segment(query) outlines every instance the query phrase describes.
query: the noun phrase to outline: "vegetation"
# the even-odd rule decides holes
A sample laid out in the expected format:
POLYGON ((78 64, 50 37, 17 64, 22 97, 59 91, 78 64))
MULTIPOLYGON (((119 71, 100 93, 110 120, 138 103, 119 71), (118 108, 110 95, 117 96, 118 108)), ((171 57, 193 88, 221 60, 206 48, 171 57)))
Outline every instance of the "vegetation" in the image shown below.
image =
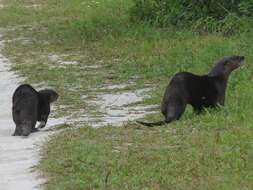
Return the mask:
POLYGON ((236 0, 238 1, 230 0, 219 1, 207 0, 202 1, 198 0, 134 0, 134 5, 131 10, 131 16, 134 21, 138 20, 150 23, 153 25, 165 27, 172 26, 176 26, 180 28, 191 27, 195 30, 201 32, 221 32, 227 34, 238 32, 241 30, 248 30, 251 28, 245 26, 241 27, 242 24, 247 25, 251 22, 253 15, 253 2, 250 0, 236 0))
MULTIPOLYGON (((137 1, 125 0, 70 0, 9 0, 2 3, 6 6, 0 9, 0 26, 5 29, 3 33, 6 40, 6 47, 3 52, 14 62, 13 67, 21 76, 25 76, 27 82, 41 86, 53 86, 61 96, 56 107, 55 116, 62 116, 71 115, 76 124, 83 127, 77 129, 73 127, 53 136, 43 148, 41 161, 39 167, 49 179, 44 188, 49 190, 68 189, 174 189, 253 189, 253 166, 252 162, 253 151, 252 147, 253 121, 252 83, 253 67, 251 63, 253 59, 253 34, 247 30, 251 27, 251 22, 241 22, 234 20, 232 24, 227 25, 227 32, 239 27, 229 35, 224 35, 223 31, 218 30, 214 33, 205 33, 199 34, 188 28, 167 27, 162 28, 142 22, 133 22, 133 10, 137 1), (76 119, 80 117, 99 115, 96 106, 88 104, 96 94, 105 92, 101 87, 108 84, 117 84, 131 81, 135 84, 132 89, 142 88, 146 84, 154 84, 150 99, 145 99, 144 104, 159 104, 165 88, 169 80, 175 73, 183 70, 199 74, 206 73, 214 63, 223 56, 233 54, 244 55, 246 59, 245 66, 233 73, 229 81, 225 107, 218 110, 207 109, 205 114, 195 115, 189 106, 181 120, 165 126, 149 129, 137 125, 132 122, 126 123, 124 127, 115 128, 111 126, 95 129, 76 119), (79 64, 60 64, 64 61, 75 61, 79 64), (89 66, 100 66, 95 69, 89 66), (89 97, 83 99, 83 94, 89 97)), ((148 120, 160 120, 161 116, 158 109, 156 114, 147 116, 148 120)), ((236 12, 230 12, 237 15, 238 20, 253 16, 236 12)), ((228 13, 222 20, 231 18, 228 13)), ((200 19, 206 17, 196 18, 196 22, 200 19)), ((206 28, 210 26, 203 24, 206 28)))

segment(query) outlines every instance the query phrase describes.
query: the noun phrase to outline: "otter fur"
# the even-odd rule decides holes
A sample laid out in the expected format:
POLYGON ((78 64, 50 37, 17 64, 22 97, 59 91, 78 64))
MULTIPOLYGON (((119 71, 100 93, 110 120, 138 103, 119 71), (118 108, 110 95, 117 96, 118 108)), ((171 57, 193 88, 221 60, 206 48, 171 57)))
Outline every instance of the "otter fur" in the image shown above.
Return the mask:
POLYGON ((46 125, 48 117, 50 113, 50 103, 51 103, 57 100, 58 96, 58 95, 55 91, 46 89, 37 92, 31 85, 27 84, 21 84, 15 91, 12 98, 12 102, 13 104, 12 109, 12 113, 13 119, 16 125, 15 131, 13 135, 14 136, 28 136, 31 132, 35 132, 39 129, 38 128, 42 128, 46 125), (40 121, 40 125, 36 128, 35 127, 37 121, 40 121))
POLYGON ((215 107, 219 105, 223 106, 225 102, 225 96, 227 84, 231 72, 241 66, 244 60, 244 56, 228 56, 218 61, 208 74, 199 76, 188 72, 180 72, 175 75, 171 80, 169 84, 166 89, 162 102, 161 107, 161 111, 165 118, 165 120, 151 123, 147 122, 137 121, 139 123, 149 127, 162 125, 180 119, 185 110, 187 104, 189 104, 193 107, 194 111, 198 113, 202 112, 204 108, 211 107, 215 107))

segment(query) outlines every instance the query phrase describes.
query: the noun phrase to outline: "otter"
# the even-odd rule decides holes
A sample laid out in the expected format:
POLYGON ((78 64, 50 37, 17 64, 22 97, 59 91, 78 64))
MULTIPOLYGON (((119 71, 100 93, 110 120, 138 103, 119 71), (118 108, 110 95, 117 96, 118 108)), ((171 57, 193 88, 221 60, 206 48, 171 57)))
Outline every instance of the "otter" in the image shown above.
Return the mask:
POLYGON ((28 136, 31 132, 35 132, 36 131, 35 127, 37 119, 38 109, 38 102, 39 104, 38 94, 36 90, 32 87, 30 85, 24 84, 25 85, 20 85, 15 91, 12 100, 13 105, 12 109, 12 113, 13 119, 16 125, 15 131, 13 135, 14 136, 28 136))
POLYGON ((21 84, 15 91, 12 98, 13 107, 12 108, 12 113, 13 119, 16 125, 15 131, 12 136, 28 136, 31 132, 35 132, 38 131, 38 128, 42 128, 46 125, 48 117, 50 113, 50 103, 51 103, 57 100, 58 96, 58 95, 55 91, 46 89, 37 92, 31 85, 27 84, 21 84), (38 121, 40 121, 40 125, 36 128, 35 128, 37 120, 38 121))
POLYGON ((241 66, 244 60, 244 56, 240 56, 234 55, 225 57, 216 63, 209 73, 205 75, 197 75, 187 72, 180 72, 174 75, 166 89, 161 105, 161 111, 165 118, 165 120, 156 122, 148 122, 138 121, 136 122, 149 127, 157 126, 172 122, 180 119, 185 110, 187 104, 191 105, 196 113, 200 113, 206 108, 211 107, 224 106, 225 100, 225 96, 227 84, 231 72, 241 66))

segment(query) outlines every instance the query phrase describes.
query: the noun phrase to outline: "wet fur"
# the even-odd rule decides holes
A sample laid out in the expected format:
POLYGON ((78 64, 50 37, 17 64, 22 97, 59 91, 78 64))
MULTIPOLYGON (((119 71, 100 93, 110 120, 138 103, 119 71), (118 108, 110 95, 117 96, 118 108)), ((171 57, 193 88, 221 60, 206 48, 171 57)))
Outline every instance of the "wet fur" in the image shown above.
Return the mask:
POLYGON ((245 58, 241 56, 229 56, 231 57, 226 57, 219 61, 207 75, 200 76, 187 72, 181 72, 176 74, 172 79, 166 89, 162 102, 161 107, 161 111, 165 118, 165 120, 151 123, 147 122, 137 121, 139 123, 149 127, 161 125, 180 119, 185 110, 187 104, 190 104, 193 108, 195 112, 200 113, 202 112, 204 108, 211 107, 215 107, 219 105, 224 105, 225 101, 225 95, 227 83, 230 73, 241 65, 241 63, 245 58))

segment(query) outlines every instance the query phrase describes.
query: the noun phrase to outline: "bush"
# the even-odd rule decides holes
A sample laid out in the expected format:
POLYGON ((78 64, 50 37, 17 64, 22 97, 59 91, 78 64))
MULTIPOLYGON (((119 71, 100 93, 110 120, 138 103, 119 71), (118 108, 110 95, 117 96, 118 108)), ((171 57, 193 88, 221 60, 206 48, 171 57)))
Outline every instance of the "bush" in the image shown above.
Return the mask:
POLYGON ((134 0, 134 5, 131 11, 131 16, 132 20, 139 21, 143 21, 161 27, 167 27, 173 25, 178 27, 193 26, 194 28, 198 28, 204 24, 204 28, 206 29, 216 27, 215 31, 225 24, 227 26, 232 25, 240 19, 244 19, 246 18, 253 17, 253 0, 225 0, 221 1, 213 0, 134 0), (211 21, 211 26, 206 26, 205 24, 210 24, 211 21), (198 27, 195 27, 196 23, 198 27))

